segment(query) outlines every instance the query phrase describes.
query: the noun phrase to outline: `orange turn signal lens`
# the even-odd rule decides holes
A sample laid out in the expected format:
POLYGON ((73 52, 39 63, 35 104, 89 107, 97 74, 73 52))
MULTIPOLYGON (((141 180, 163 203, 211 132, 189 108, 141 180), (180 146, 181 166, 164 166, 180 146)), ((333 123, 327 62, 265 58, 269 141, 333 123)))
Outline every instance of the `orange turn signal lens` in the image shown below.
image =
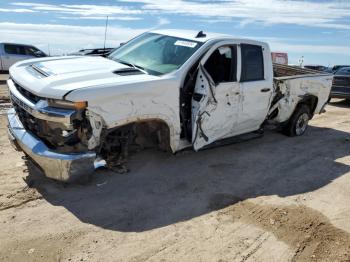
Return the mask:
POLYGON ((82 101, 78 102, 74 102, 74 107, 79 110, 84 109, 87 107, 87 102, 85 101, 82 101))

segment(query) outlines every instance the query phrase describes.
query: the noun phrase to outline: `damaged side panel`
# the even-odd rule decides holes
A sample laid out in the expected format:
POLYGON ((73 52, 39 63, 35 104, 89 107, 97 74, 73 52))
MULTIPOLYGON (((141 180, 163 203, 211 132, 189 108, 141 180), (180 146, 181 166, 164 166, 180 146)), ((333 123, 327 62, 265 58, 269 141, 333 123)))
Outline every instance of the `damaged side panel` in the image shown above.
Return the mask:
POLYGON ((299 102, 300 102, 309 96, 313 96, 317 98, 315 108, 313 114, 319 114, 328 100, 329 94, 329 86, 331 86, 332 81, 332 77, 325 75, 326 76, 292 77, 285 77, 275 78, 274 83, 276 96, 279 96, 279 100, 273 104, 269 111, 270 116, 275 112, 279 112, 270 119, 278 123, 282 123, 286 121, 290 118, 299 102))
POLYGON ((179 97, 179 89, 176 82, 165 79, 160 79, 162 80, 143 83, 142 86, 135 83, 118 87, 113 86, 101 88, 101 90, 91 89, 83 89, 74 91, 68 94, 67 99, 72 101, 77 100, 81 97, 85 97, 89 101, 86 113, 86 119, 89 123, 90 127, 90 135, 87 140, 87 148, 96 152, 97 156, 97 160, 102 159, 106 161, 108 167, 122 174, 127 171, 126 165, 128 153, 143 147, 155 146, 162 150, 177 151, 179 147, 180 134, 179 99, 174 99, 174 97, 179 97))
POLYGON ((88 141, 88 149, 91 150, 95 148, 100 145, 100 138, 103 127, 103 121, 101 117, 93 112, 88 110, 86 113, 86 115, 88 118, 91 126, 92 132, 90 139, 88 141))
POLYGON ((90 89, 78 89, 68 94, 67 99, 72 101, 79 100, 79 97, 84 97, 89 101, 88 108, 88 116, 92 130, 92 135, 89 141, 89 149, 102 144, 102 142, 99 138, 103 132, 101 129, 112 130, 134 123, 158 121, 165 123, 169 130, 169 142, 171 151, 175 152, 179 149, 181 128, 180 127, 179 104, 179 91, 178 82, 167 79, 159 79, 157 81, 145 82, 141 86, 137 83, 129 83, 119 87, 109 86, 98 89, 94 88, 90 89))

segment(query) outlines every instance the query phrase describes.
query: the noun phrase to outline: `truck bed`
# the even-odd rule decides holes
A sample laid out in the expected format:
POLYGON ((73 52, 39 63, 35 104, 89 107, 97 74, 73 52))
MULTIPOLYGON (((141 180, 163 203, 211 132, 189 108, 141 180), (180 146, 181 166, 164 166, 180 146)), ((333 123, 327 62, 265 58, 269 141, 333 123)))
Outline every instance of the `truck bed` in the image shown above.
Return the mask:
POLYGON ((273 68, 274 78, 277 80, 281 80, 295 78, 302 77, 306 77, 308 76, 313 77, 318 75, 319 76, 330 75, 329 73, 308 69, 292 66, 284 65, 275 63, 273 64, 273 68))
POLYGON ((279 64, 273 64, 274 80, 274 91, 275 93, 270 112, 271 115, 274 112, 278 112, 273 119, 274 121, 282 123, 288 120, 298 104, 303 98, 311 96, 315 98, 316 105, 312 113, 315 114, 321 113, 328 100, 333 79, 333 75, 323 72, 291 66, 279 64))

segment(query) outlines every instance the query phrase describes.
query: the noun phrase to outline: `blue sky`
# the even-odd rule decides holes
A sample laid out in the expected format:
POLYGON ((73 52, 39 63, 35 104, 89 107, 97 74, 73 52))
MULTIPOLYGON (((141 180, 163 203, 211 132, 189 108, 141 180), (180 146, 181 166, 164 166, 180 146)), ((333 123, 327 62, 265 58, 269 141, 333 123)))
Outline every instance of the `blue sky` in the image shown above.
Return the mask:
POLYGON ((109 26, 107 38, 107 46, 116 46, 136 35, 148 30, 158 28, 172 28, 202 30, 229 34, 239 37, 251 38, 268 42, 273 51, 289 52, 290 63, 297 63, 300 57, 304 56, 305 64, 321 64, 325 65, 342 64, 350 64, 350 1, 346 0, 225 0, 218 1, 200 0, 138 0, 67 1, 21 0, 15 1, 1 0, 0 7, 0 41, 27 43, 34 44, 47 52, 49 47, 52 54, 61 54, 75 51, 82 48, 97 47, 103 46, 105 17, 109 15, 109 26))

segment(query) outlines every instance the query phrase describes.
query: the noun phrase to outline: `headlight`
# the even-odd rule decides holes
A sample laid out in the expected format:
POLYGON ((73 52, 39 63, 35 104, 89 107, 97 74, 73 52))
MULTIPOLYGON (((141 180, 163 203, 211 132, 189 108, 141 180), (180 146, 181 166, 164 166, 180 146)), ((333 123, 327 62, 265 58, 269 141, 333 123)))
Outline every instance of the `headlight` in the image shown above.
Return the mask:
POLYGON ((64 100, 48 99, 48 102, 49 106, 59 108, 64 108, 71 109, 82 110, 86 108, 87 108, 87 102, 85 101, 79 101, 75 102, 64 100))

